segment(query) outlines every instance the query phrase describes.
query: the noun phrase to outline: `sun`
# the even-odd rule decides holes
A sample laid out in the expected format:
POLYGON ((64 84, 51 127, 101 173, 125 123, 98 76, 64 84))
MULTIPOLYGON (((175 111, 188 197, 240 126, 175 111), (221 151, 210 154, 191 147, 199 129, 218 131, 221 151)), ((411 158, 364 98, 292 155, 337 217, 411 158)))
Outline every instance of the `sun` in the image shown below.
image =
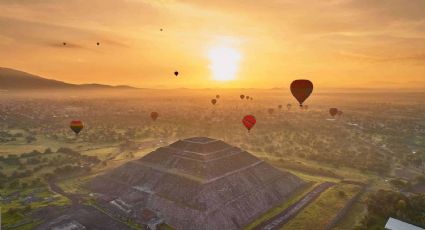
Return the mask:
POLYGON ((238 69, 241 56, 239 52, 235 49, 230 47, 222 46, 216 46, 218 47, 213 47, 209 49, 208 54, 210 61, 209 69, 210 67, 212 74, 214 80, 221 81, 227 81, 234 80, 236 77, 238 69))

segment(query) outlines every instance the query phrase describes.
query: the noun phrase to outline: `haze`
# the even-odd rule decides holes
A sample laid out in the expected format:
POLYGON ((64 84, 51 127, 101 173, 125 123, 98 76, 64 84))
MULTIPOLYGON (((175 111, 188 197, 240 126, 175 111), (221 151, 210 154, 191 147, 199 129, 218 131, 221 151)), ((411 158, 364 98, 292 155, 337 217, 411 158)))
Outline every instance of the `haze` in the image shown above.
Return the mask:
POLYGON ((290 1, 200 1, 196 0, 178 1, 171 0, 155 1, 133 0, 70 0, 66 1, 48 0, 23 1, 1 0, 0 5, 0 66, 27 71, 38 75, 72 83, 98 83, 153 88, 190 88, 221 87, 230 88, 253 87, 260 88, 287 87, 294 78, 309 77, 319 88, 396 88, 419 89, 424 87, 425 62, 425 0, 404 1, 400 0, 375 1, 361 0, 348 0, 316 1, 312 0, 290 1), (177 70, 181 73, 177 79, 172 73, 177 70))

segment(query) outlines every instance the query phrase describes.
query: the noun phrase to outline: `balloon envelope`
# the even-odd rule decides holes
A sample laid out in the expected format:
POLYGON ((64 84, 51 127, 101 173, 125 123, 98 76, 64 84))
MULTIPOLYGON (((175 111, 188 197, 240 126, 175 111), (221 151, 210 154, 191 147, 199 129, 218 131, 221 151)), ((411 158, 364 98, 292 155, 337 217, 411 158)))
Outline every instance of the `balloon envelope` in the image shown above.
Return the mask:
POLYGON ((246 96, 246 99, 249 100, 250 98, 250 96, 246 96))
POLYGON ((242 120, 243 125, 247 128, 248 131, 250 131, 256 123, 256 118, 252 115, 246 115, 242 120))
POLYGON ((300 105, 301 107, 303 103, 308 97, 309 97, 313 90, 313 85, 311 81, 303 79, 298 79, 300 80, 295 80, 291 83, 290 87, 292 95, 296 98, 300 105))
POLYGON ((240 95, 240 98, 243 99, 245 98, 245 95, 240 95))
POLYGON ((220 95, 217 94, 216 97, 218 100, 220 97, 220 95))
POLYGON ((151 114, 150 115, 153 121, 157 121, 155 120, 159 117, 159 113, 157 112, 151 112, 151 114))
POLYGON ((179 74, 178 70, 177 72, 176 70, 174 73, 175 76, 178 76, 179 74))
POLYGON ((70 127, 73 132, 74 130, 74 133, 79 134, 79 132, 83 129, 84 125, 83 125, 82 121, 78 120, 74 120, 70 122, 70 127))
POLYGON ((212 99, 211 102, 214 106, 217 102, 217 100, 216 99, 212 99))
POLYGON ((282 105, 278 105, 278 108, 281 109, 282 109, 282 105))
POLYGON ((330 108, 329 111, 330 115, 333 117, 338 113, 338 109, 336 108, 330 108))

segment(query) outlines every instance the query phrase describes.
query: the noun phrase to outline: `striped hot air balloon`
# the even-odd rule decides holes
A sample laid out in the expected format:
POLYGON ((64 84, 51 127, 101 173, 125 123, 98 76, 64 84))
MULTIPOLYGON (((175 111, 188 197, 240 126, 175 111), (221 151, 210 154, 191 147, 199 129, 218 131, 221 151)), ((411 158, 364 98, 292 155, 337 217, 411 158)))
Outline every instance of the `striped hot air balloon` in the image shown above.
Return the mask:
POLYGON ((71 130, 75 132, 76 135, 78 135, 83 128, 84 126, 82 122, 83 121, 77 120, 73 120, 72 122, 71 120, 70 126, 71 130))

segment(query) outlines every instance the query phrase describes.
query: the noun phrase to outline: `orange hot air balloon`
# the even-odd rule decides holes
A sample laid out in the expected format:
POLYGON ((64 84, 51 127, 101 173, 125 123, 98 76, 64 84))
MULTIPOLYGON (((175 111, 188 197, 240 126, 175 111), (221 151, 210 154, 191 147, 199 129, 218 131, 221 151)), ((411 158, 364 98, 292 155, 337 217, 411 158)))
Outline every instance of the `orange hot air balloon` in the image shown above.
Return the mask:
POLYGON ((250 131, 256 123, 256 118, 252 115, 246 115, 242 120, 243 125, 247 128, 248 131, 250 131))
POLYGON ((153 121, 157 121, 155 120, 159 117, 159 113, 157 112, 151 112, 151 114, 150 115, 153 121))
POLYGON ((217 94, 216 97, 216 99, 219 99, 220 97, 221 96, 217 94))
POLYGON ((313 85, 311 81, 302 79, 297 79, 299 80, 295 80, 291 83, 290 88, 292 95, 296 98, 300 105, 301 107, 303 103, 308 97, 309 97, 313 90, 313 85))
POLYGON ((245 95, 240 95, 240 98, 243 99, 245 98, 245 95))
POLYGON ((330 108, 329 111, 330 115, 333 117, 338 113, 338 109, 336 108, 330 108))
POLYGON ((82 122, 83 121, 78 120, 74 120, 70 122, 70 127, 73 132, 74 130, 74 132, 77 136, 83 128, 84 126, 82 122))
POLYGON ((211 102, 214 106, 217 102, 217 100, 216 99, 212 99, 211 102))
POLYGON ((274 112, 274 109, 273 108, 269 108, 268 111, 268 112, 271 116, 274 112))
POLYGON ((178 70, 177 72, 176 70, 174 73, 175 76, 178 76, 179 74, 178 70))

